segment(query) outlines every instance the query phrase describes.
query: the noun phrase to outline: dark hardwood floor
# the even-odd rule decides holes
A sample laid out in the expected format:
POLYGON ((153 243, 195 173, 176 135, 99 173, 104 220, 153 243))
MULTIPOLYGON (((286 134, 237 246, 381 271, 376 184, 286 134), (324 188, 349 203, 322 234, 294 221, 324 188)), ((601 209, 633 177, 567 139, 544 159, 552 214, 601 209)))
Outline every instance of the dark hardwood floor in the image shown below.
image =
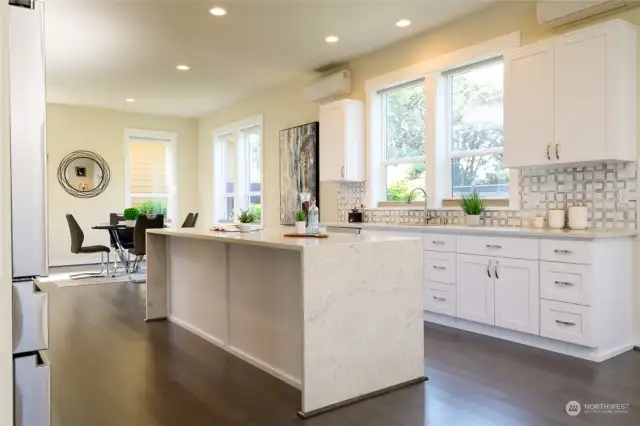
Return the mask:
POLYGON ((224 426, 228 425, 387 426, 441 425, 445 426, 534 425, 640 425, 640 352, 629 352, 604 363, 596 364, 478 335, 429 324, 425 325, 425 368, 429 381, 306 420, 297 419, 300 397, 297 390, 232 356, 185 330, 168 322, 144 323, 144 286, 124 283, 58 289, 46 286, 51 293, 51 339, 53 426, 224 426), (586 403, 631 403, 628 414, 586 414, 570 417, 565 412, 565 405, 570 399, 586 403))

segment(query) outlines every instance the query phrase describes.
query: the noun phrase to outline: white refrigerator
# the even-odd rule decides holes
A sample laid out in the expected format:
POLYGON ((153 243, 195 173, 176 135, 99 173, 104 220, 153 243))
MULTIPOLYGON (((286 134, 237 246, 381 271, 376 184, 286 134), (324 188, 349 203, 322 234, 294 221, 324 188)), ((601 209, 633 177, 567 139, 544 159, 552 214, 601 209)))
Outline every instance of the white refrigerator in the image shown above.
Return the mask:
POLYGON ((14 364, 14 425, 19 426, 50 426, 50 368, 45 352, 49 345, 48 326, 48 294, 42 291, 36 283, 37 278, 48 275, 48 242, 46 146, 46 119, 44 33, 44 5, 41 1, 27 0, 9 0, 9 79, 11 131, 11 186, 13 281, 13 342, 14 364))

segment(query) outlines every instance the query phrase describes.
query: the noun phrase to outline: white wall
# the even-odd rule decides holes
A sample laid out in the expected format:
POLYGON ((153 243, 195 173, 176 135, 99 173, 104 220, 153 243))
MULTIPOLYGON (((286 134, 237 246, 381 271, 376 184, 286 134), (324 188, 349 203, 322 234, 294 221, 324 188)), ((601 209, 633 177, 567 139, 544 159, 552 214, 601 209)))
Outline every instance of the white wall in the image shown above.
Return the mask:
POLYGON ((109 221, 109 213, 122 212, 125 207, 125 149, 123 131, 127 128, 176 132, 178 136, 177 148, 178 188, 178 212, 176 220, 180 223, 188 212, 198 212, 198 191, 197 170, 194 166, 197 162, 197 120, 190 119, 127 113, 106 109, 49 104, 47 108, 48 177, 49 185, 50 265, 72 264, 84 261, 99 261, 99 255, 78 255, 70 253, 70 237, 65 215, 72 213, 84 231, 86 245, 98 244, 109 245, 107 232, 92 230, 90 226, 109 221), (96 197, 87 199, 75 198, 64 191, 57 180, 58 166, 63 157, 74 150, 90 150, 102 156, 110 167, 111 181, 105 192, 96 197))
POLYGON ((0 425, 13 425, 13 397, 12 330, 12 293, 11 280, 12 276, 11 261, 11 222, 9 166, 10 154, 10 145, 8 121, 8 114, 7 55, 7 12, 8 2, 1 2, 0 7, 0 425))

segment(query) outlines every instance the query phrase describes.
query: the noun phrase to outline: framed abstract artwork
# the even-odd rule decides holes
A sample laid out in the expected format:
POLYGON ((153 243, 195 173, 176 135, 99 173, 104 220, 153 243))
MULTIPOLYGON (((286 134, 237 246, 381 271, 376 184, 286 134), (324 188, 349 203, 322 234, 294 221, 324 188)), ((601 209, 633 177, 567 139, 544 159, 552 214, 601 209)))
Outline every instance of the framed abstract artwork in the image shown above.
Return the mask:
POLYGON ((319 122, 314 122, 280 131, 279 137, 280 153, 280 224, 291 224, 295 222, 294 216, 295 212, 301 209, 308 211, 311 199, 315 196, 318 207, 320 206, 319 193, 319 150, 318 146, 319 140, 319 122))

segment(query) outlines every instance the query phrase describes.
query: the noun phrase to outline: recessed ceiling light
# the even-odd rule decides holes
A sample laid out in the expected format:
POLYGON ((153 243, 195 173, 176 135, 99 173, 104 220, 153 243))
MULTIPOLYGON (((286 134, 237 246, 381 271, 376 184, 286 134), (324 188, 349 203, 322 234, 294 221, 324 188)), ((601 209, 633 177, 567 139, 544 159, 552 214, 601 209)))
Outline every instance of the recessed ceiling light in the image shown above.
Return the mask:
POLYGON ((135 99, 131 98, 126 99, 126 102, 129 103, 134 103, 135 101, 135 99))
POLYGON ((217 16, 223 16, 227 14, 227 11, 224 9, 220 7, 214 7, 209 10, 209 11, 212 15, 217 16))
POLYGON ((330 35, 325 38, 325 41, 328 43, 335 43, 339 41, 339 37, 338 37, 334 35, 330 35))
POLYGON ((402 19, 398 21, 397 20, 396 25, 398 27, 402 27, 400 28, 408 27, 410 24, 411 26, 411 21, 406 19, 402 19))
POLYGON ((176 66, 176 69, 182 71, 186 71, 190 70, 190 67, 186 65, 180 65, 176 66))

